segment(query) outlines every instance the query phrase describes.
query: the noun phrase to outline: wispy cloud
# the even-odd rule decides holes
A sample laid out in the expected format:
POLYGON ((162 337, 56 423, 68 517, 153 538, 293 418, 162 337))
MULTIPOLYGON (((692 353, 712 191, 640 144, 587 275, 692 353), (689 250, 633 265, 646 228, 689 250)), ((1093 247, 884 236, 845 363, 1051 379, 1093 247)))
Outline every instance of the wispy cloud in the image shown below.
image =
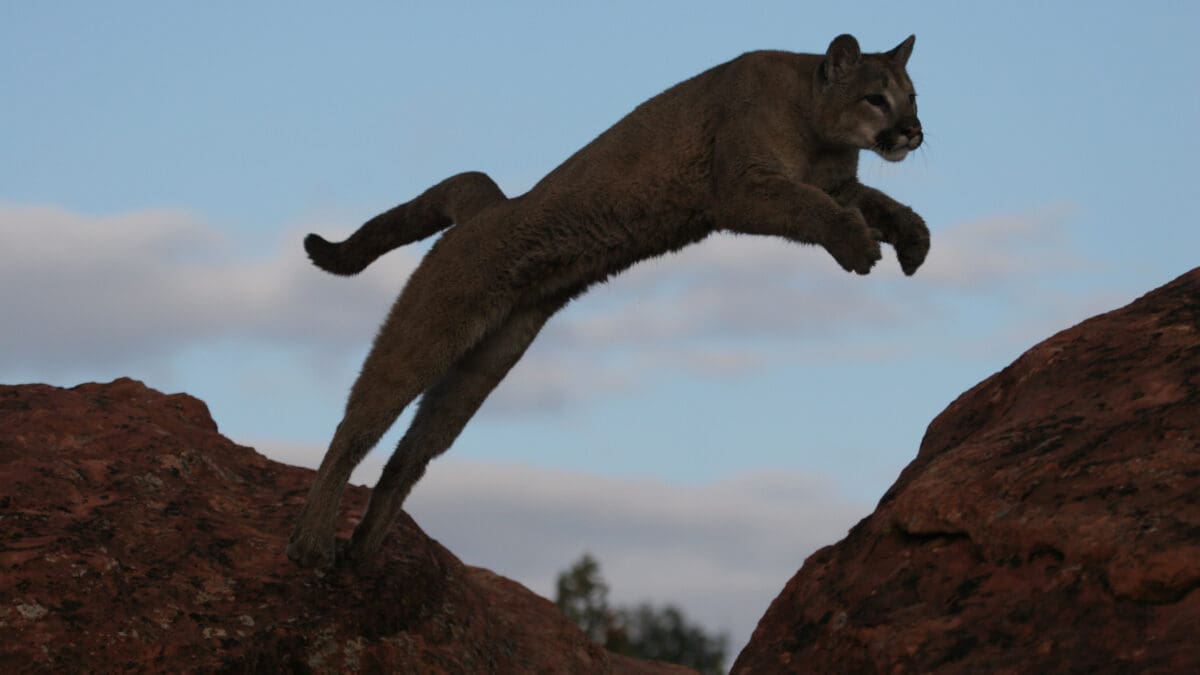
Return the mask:
POLYGON ((20 366, 50 371, 95 363, 133 361, 170 353, 206 340, 231 337, 335 347, 363 340, 373 329, 416 260, 402 253, 353 284, 331 284, 304 259, 299 232, 265 258, 241 254, 215 228, 184 212, 148 211, 94 218, 51 207, 0 206, 0 284, 9 291, 0 296, 0 313, 6 317, 0 352, 0 371, 20 366))
MULTIPOLYGON (((914 325, 953 321, 941 302, 947 292, 958 295, 1010 293, 1028 309, 1040 301, 1030 290, 1038 280, 1087 262, 1072 250, 1061 225, 1070 208, 1052 207, 1029 213, 952 225, 934 233, 934 246, 926 266, 913 279, 901 276, 890 253, 870 277, 844 274, 824 251, 772 238, 720 235, 678 253, 642 263, 580 299, 552 321, 487 409, 492 413, 544 410, 635 387, 645 379, 676 370, 719 378, 802 358, 839 359, 885 358, 896 350, 886 337, 914 325)), ((90 364, 136 364, 216 339, 248 340, 321 356, 321 363, 345 356, 366 344, 418 258, 411 248, 394 252, 353 280, 332 277, 313 268, 302 254, 300 228, 289 232, 266 254, 249 255, 212 225, 181 211, 155 210, 95 218, 54 207, 0 206, 0 283, 12 291, 0 296, 0 310, 10 328, 0 334, 0 372, 54 372, 90 364)), ((349 231, 345 224, 315 227, 329 235, 349 231)))
POLYGON ((936 233, 928 260, 914 279, 919 285, 939 289, 987 291, 1019 288, 1043 278, 1079 271, 1090 264, 1087 258, 1075 249, 1069 240, 1064 224, 1077 210, 1073 205, 1060 203, 1045 206, 1016 214, 1005 214, 954 224, 936 233))
MULTIPOLYGON (((406 505, 419 524, 466 562, 488 568, 522 582, 536 592, 552 598, 555 576, 587 550, 598 558, 618 604, 648 600, 678 604, 709 628, 731 631, 735 652, 746 639, 764 610, 810 553, 843 537, 850 526, 870 512, 871 505, 843 498, 821 475, 793 472, 744 475, 702 485, 676 485, 657 480, 599 476, 513 465, 490 464, 449 459, 435 462, 406 505)), ((320 461, 320 449, 261 443, 260 450, 275 459, 312 467, 320 461)), ((385 458, 372 454, 355 474, 355 482, 373 483, 385 458)))

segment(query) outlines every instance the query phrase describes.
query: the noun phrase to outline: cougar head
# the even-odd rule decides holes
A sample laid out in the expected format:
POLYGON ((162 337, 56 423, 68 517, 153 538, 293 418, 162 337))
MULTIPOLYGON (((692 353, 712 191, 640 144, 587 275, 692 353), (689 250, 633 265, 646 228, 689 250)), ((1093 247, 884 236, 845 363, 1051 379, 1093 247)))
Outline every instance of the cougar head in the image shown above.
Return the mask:
POLYGON ((909 37, 892 50, 884 53, 862 54, 857 39, 845 33, 831 42, 817 72, 818 106, 818 124, 825 141, 834 144, 872 150, 888 161, 899 161, 923 142, 923 131, 917 114, 916 93, 905 69, 915 42, 915 36, 909 37))

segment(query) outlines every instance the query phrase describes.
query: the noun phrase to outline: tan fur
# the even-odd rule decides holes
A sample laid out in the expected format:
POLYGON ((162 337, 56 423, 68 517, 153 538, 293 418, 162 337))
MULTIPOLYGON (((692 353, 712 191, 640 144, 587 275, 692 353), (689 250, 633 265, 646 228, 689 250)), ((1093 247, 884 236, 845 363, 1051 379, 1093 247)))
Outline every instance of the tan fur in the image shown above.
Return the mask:
POLYGON ((355 274, 386 251, 449 227, 411 276, 384 323, 363 366, 289 544, 287 555, 303 566, 328 566, 334 562, 334 525, 342 490, 352 471, 412 400, 423 394, 414 421, 385 468, 364 517, 344 554, 355 562, 369 557, 382 543, 407 494, 433 458, 447 449, 479 406, 526 350, 548 317, 587 288, 643 259, 674 251, 718 231, 771 235, 824 247, 844 269, 865 275, 880 257, 879 240, 894 245, 904 272, 911 275, 924 261, 930 238, 923 220, 910 209, 856 180, 859 150, 871 149, 895 161, 922 142, 912 85, 904 69, 914 43, 912 36, 887 54, 862 54, 852 35, 836 37, 824 55, 768 51, 748 53, 679 84, 649 100, 556 168, 525 195, 508 200, 485 174, 474 172, 451 177, 414 199, 372 219, 346 241, 336 244, 310 234, 304 245, 315 264, 336 274, 355 274))

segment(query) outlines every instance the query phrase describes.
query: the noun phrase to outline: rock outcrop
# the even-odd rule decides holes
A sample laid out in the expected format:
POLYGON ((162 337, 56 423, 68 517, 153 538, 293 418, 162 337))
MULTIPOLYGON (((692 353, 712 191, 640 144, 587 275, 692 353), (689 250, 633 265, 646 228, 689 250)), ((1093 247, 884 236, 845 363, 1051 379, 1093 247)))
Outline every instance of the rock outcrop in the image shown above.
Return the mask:
MULTIPOLYGON (((312 479, 312 471, 276 463, 221 436, 202 401, 182 394, 163 395, 131 379, 64 389, 43 385, 0 386, 0 672, 145 672, 682 673, 689 669, 612 655, 593 644, 549 602, 512 581, 462 563, 405 517, 376 564, 359 572, 336 571, 324 575, 295 568, 283 555, 286 538, 312 479)), ((366 505, 368 489, 349 488, 343 537, 366 505)))
POLYGON ((1169 673, 1200 672, 1200 354, 1200 268, 1118 310, 1090 319, 1035 346, 1011 365, 964 394, 930 424, 918 454, 868 518, 859 523, 843 541, 813 553, 772 604, 734 666, 733 673, 1169 673))

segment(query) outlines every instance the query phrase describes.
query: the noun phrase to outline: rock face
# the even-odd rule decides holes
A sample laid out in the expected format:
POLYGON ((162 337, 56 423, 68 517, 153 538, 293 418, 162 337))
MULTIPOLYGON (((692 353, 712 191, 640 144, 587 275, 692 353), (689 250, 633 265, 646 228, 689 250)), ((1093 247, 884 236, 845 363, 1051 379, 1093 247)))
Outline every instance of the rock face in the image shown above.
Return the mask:
MULTIPOLYGON (((312 471, 278 464, 221 436, 202 401, 180 394, 166 396, 130 379, 63 389, 42 385, 0 386, 0 672, 213 672, 684 673, 689 669, 615 656, 594 645, 549 602, 512 581, 463 564, 406 517, 378 561, 366 570, 320 575, 294 567, 283 555, 286 538, 312 479, 312 471)), ((368 489, 349 488, 343 537, 366 505, 368 489)))
POLYGON ((930 424, 918 454, 868 518, 859 523, 843 541, 815 552, 776 598, 734 666, 733 673, 813 672, 818 673, 1167 673, 1200 672, 1200 368, 1200 268, 1120 309, 1088 320, 1037 345, 1005 369, 965 393, 930 424))

